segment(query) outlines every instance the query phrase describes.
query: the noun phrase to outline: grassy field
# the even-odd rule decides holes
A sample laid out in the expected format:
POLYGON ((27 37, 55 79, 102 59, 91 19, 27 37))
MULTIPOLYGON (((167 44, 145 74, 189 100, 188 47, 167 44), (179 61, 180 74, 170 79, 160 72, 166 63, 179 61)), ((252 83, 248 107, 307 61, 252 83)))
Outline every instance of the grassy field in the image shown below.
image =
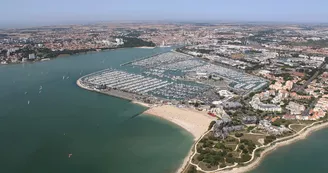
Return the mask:
POLYGON ((262 139, 265 138, 265 135, 259 135, 255 134, 257 135, 253 134, 244 134, 241 138, 241 139, 245 139, 253 141, 256 145, 260 146, 263 144, 259 143, 259 141, 258 140, 262 138, 262 139))
POLYGON ((290 125, 291 129, 292 129, 297 132, 298 132, 306 126, 307 125, 298 125, 294 124, 296 125, 290 125))
POLYGON ((208 171, 212 171, 218 169, 218 166, 212 166, 209 164, 202 162, 201 162, 197 165, 203 169, 201 170, 208 171))

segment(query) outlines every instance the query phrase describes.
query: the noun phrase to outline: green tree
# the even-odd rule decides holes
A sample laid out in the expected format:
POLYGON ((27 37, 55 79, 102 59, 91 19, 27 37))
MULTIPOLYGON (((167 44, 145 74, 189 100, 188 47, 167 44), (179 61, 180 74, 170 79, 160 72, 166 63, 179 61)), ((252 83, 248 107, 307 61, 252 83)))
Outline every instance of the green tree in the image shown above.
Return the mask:
POLYGON ((235 136, 238 137, 238 138, 243 136, 245 134, 241 133, 237 133, 239 132, 235 133, 235 136))
POLYGON ((224 163, 223 162, 220 166, 220 168, 222 168, 226 167, 226 164, 224 163))
POLYGON ((212 121, 209 126, 208 129, 208 130, 212 129, 212 128, 216 122, 217 121, 212 121))
POLYGON ((188 170, 188 173, 197 173, 196 167, 192 165, 191 165, 188 170))

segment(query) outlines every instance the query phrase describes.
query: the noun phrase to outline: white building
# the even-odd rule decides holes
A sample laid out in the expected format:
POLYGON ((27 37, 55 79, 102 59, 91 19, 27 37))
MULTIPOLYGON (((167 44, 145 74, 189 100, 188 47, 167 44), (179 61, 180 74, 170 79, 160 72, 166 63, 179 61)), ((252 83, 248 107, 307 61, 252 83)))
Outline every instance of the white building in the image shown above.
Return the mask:
POLYGON ((123 45, 124 43, 123 39, 121 38, 116 38, 115 40, 117 45, 123 45))
POLYGON ((35 54, 33 53, 31 54, 29 54, 29 58, 28 59, 32 60, 36 58, 35 54))
POLYGON ((294 102, 289 102, 289 103, 286 107, 287 110, 290 110, 291 114, 294 115, 299 115, 305 110, 305 106, 294 102))

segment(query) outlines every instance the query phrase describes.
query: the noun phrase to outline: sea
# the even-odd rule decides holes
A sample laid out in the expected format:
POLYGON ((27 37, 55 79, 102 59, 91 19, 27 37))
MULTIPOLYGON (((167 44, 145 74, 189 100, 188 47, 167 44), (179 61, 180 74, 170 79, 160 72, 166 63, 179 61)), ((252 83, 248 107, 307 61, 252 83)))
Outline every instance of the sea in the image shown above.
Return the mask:
MULTIPOLYGON (((82 89, 76 85, 76 80, 84 75, 107 68, 123 69, 137 74, 140 69, 120 66, 121 63, 171 50, 168 48, 159 48, 151 49, 129 48, 70 56, 42 62, 0 66, 0 173, 173 173, 178 169, 187 155, 193 143, 193 136, 174 124, 152 116, 141 114, 147 109, 125 100, 82 89)), ((249 173, 323 173, 328 172, 327 158, 328 154, 328 128, 312 133, 307 139, 280 148, 266 156, 259 166, 249 173)))
POLYGON ((279 148, 268 155, 267 155, 257 168, 249 172, 251 173, 328 173, 328 166, 327 162, 328 150, 327 148, 328 144, 328 129, 323 129, 313 133, 305 139, 301 140, 289 145, 279 148))
POLYGON ((119 66, 125 62, 163 52, 169 51, 170 48, 143 49, 139 48, 128 48, 56 58, 50 61, 0 66, 0 173, 172 173, 177 170, 190 150, 193 143, 193 136, 174 124, 152 116, 142 114, 147 108, 132 103, 128 101, 79 88, 76 84, 77 79, 84 75, 107 68, 122 69, 137 73, 138 69, 119 66))

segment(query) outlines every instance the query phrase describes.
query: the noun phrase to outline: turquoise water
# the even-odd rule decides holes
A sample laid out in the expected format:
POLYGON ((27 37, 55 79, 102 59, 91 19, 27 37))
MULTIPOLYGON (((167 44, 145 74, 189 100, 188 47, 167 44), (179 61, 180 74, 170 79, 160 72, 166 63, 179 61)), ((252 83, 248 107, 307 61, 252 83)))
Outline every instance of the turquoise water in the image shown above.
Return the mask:
MULTIPOLYGON (((80 76, 110 67, 121 68, 119 64, 137 58, 169 50, 167 49, 123 49, 118 50, 59 58, 50 61, 27 64, 0 66, 0 152, 0 173, 111 173, 143 173, 147 172, 154 173, 167 173, 174 172, 179 166, 191 147, 193 142, 192 136, 180 128, 170 123, 151 116, 141 115, 131 119, 135 115, 142 113, 145 108, 120 99, 81 89, 75 83, 80 76), (41 93, 38 92, 41 85, 43 89, 41 93), (62 76, 69 77, 63 81, 62 76), (72 154, 71 158, 67 157, 72 154)), ((131 71, 139 71, 136 69, 127 69, 131 71)))
POLYGON ((266 156, 259 166, 254 170, 249 172, 254 173, 324 173, 328 172, 328 167, 327 160, 328 152, 327 148, 328 144, 327 133, 328 135, 328 129, 324 129, 313 133, 305 140, 302 140, 287 146, 282 147, 273 152, 266 156))

